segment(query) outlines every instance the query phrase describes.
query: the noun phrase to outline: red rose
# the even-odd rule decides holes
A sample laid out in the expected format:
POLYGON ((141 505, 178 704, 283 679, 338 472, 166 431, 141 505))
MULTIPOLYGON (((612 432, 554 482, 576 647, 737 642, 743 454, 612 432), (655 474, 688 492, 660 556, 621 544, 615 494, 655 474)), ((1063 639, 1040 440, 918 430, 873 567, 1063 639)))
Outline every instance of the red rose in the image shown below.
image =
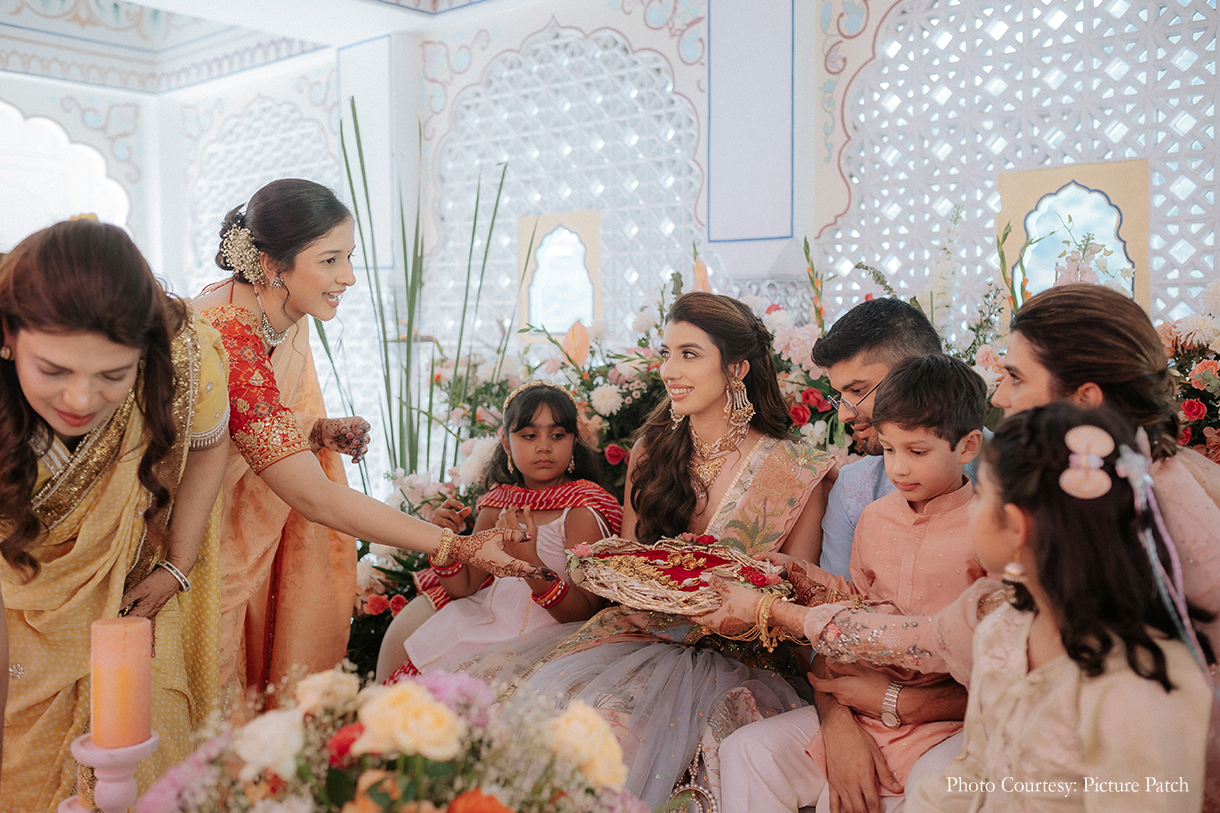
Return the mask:
POLYGON ((693 540, 696 544, 705 545, 710 545, 716 543, 717 539, 712 535, 704 534, 699 536, 698 536, 693 540))
POLYGON ((1186 420, 1193 421, 1203 419, 1207 413, 1207 407, 1200 401, 1196 399, 1188 399, 1182 403, 1181 407, 1186 420))
POLYGON ((802 426, 808 423, 812 415, 811 408, 803 403, 792 405, 789 412, 791 418, 796 426, 802 426))
POLYGON ((1183 427, 1180 431, 1177 441, 1177 444, 1181 446, 1185 446, 1189 445, 1192 435, 1192 429, 1189 427, 1183 427))
POLYGON ((746 566, 741 569, 741 576, 756 587, 765 587, 769 582, 768 578, 764 573, 752 567, 746 566))
POLYGON ((781 306, 777 304, 772 304, 767 307, 765 314, 771 314, 777 311, 782 310, 781 306))
POLYGON ((330 764, 334 766, 339 766, 347 762, 352 744, 365 732, 363 723, 355 722, 342 727, 329 739, 326 745, 330 764))
POLYGON ((619 445, 612 443, 607 445, 604 451, 605 458, 610 465, 614 466, 629 459, 629 453, 619 445))
POLYGON ((375 594, 365 601, 365 610, 368 615, 378 615, 390 608, 390 603, 383 595, 375 594))
POLYGON ((875 296, 873 293, 869 293, 865 295, 864 299, 865 301, 869 301, 874 300, 875 296))
POLYGON ((393 616, 395 616, 407 605, 407 599, 401 594, 395 594, 389 601, 389 608, 393 616))
POLYGON ((802 392, 801 399, 802 403, 810 407, 820 413, 833 409, 831 404, 825 397, 821 391, 815 388, 807 388, 802 392))

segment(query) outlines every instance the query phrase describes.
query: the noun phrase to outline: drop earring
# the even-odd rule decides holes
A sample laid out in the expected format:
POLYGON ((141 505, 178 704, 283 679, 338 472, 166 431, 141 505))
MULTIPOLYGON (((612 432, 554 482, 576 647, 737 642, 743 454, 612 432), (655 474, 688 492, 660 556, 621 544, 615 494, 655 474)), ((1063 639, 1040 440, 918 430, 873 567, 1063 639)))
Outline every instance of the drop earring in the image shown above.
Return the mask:
POLYGON ((575 450, 573 450, 573 454, 571 455, 569 463, 567 467, 567 472, 570 474, 575 472, 576 465, 575 456, 575 450))
POLYGON ((509 474, 514 474, 515 472, 512 460, 511 455, 507 455, 506 460, 506 464, 509 474))
POLYGON ((0 348, 0 359, 7 360, 12 360, 12 350, 9 346, 5 345, 0 348))
POLYGON ((1026 582, 1028 572, 1026 567, 1018 561, 1014 559, 1005 565, 1003 573, 1003 582, 1014 585, 1023 584, 1026 582))
POLYGON ((669 407, 669 411, 671 422, 671 430, 677 430, 682 421, 683 417, 676 412, 671 401, 669 407))

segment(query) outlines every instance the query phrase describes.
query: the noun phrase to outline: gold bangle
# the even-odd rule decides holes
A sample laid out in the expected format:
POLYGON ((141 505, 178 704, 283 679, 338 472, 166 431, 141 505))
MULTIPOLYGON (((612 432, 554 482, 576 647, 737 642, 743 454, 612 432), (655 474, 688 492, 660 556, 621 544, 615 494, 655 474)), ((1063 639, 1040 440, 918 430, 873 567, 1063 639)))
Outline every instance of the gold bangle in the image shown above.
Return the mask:
POLYGON ((435 552, 430 557, 431 562, 434 567, 445 567, 453 562, 454 558, 453 553, 453 549, 456 544, 456 534, 451 528, 442 528, 441 531, 439 544, 435 552))
POLYGON ((772 606, 779 597, 777 593, 767 593, 760 598, 756 607, 756 625, 760 642, 769 652, 773 651, 778 643, 778 636, 771 636, 768 623, 772 606))

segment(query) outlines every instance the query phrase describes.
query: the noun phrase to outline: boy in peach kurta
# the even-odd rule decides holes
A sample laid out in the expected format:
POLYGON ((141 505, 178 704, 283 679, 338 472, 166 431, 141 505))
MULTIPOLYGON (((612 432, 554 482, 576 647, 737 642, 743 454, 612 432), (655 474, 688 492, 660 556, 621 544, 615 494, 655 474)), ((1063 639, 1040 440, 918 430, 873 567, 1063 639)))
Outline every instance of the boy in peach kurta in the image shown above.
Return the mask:
MULTIPOLYGON (((944 356, 908 359, 896 366, 878 389, 874 417, 884 454, 887 475, 897 490, 866 507, 855 532, 848 580, 813 566, 802 566, 809 578, 831 590, 904 613, 932 614, 947 606, 986 572, 974 554, 967 531, 974 490, 962 468, 978 454, 985 411, 985 387, 978 375, 960 362, 944 356)), ((823 739, 816 710, 812 706, 747 726, 721 744, 721 795, 725 813, 794 810, 815 804, 827 788, 827 749, 836 745, 823 739)), ((894 668, 885 670, 892 679, 880 719, 856 712, 853 719, 876 744, 890 772, 903 784, 921 756, 962 729, 961 720, 905 723, 897 713, 912 706, 897 699, 907 687, 923 687, 945 681, 946 675, 927 675, 894 668)), ((881 785, 890 810, 900 794, 881 785)))

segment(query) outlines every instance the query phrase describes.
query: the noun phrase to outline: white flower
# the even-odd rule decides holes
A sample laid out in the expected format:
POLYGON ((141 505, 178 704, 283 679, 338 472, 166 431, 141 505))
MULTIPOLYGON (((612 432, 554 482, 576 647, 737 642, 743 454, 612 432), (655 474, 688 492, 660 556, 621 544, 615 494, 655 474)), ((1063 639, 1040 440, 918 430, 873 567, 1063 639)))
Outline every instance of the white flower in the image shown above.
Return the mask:
POLYGON ((495 435, 490 435, 474 439, 468 444, 463 444, 466 456, 457 469, 459 483, 468 486, 477 482, 482 479, 493 457, 495 450, 500 444, 499 438, 495 435))
POLYGON ((551 747, 556 754, 574 763, 593 786, 621 789, 627 778, 627 769, 623 762, 622 750, 609 725, 594 709, 582 701, 574 700, 550 725, 551 747))
POLYGON ((791 312, 783 308, 774 308, 768 313, 764 313, 762 320, 764 324, 773 334, 777 333, 786 328, 790 328, 793 324, 794 318, 791 312))
POLYGON ((271 710, 252 720, 233 734, 233 750, 244 763, 240 772, 240 778, 244 781, 254 781, 268 769, 285 780, 295 775, 297 757, 304 746, 303 714, 300 709, 271 710))
POLYGON ((370 543, 370 553, 382 561, 391 565, 397 562, 396 554, 401 550, 392 546, 377 543, 370 543))
POLYGON ((613 415, 623 406, 623 391, 616 385, 607 383, 599 386, 590 393, 590 404, 597 413, 608 417, 613 415))
POLYGON ((659 325, 659 317, 655 308, 648 307, 643 309, 636 317, 633 323, 632 328, 635 333, 641 334, 645 334, 654 329, 659 325))
POLYGON ((370 753, 376 754, 395 753, 406 755, 420 754, 434 761, 449 761, 459 756, 462 750, 462 738, 466 735, 467 725, 457 714, 441 703, 437 702, 427 688, 417 682, 405 681, 389 687, 376 687, 366 690, 361 696, 367 698, 359 709, 358 716, 366 731, 352 744, 351 753, 356 755, 370 753))
POLYGON ((295 693, 298 709, 305 714, 315 714, 326 708, 332 708, 345 701, 355 699, 360 689, 360 680, 353 674, 333 669, 307 676, 297 683, 295 693))
POLYGON ((996 392, 998 385, 1005 375, 1004 369, 977 364, 972 368, 985 382, 988 399, 996 392))
POLYGON ((1220 318, 1220 280, 1212 282, 1205 287, 1198 297, 1198 303, 1202 312, 1214 317, 1220 318))
POLYGON ((768 306, 766 302, 757 296, 751 295, 744 295, 739 297, 739 301, 747 306, 752 312, 761 317, 768 306))
POLYGON ((637 379, 642 373, 646 371, 649 361, 646 357, 638 354, 632 354, 627 357, 617 362, 614 368, 615 373, 622 379, 626 381, 631 381, 637 379))
POLYGON ((1177 333, 1183 346, 1190 347, 1208 347, 1220 340, 1220 321, 1203 314, 1193 314, 1184 317, 1176 322, 1177 333))
POLYGON ((588 330, 589 336, 591 343, 599 343, 605 339, 607 331, 607 325, 605 320, 594 320, 588 330))
POLYGON ((357 564, 356 576, 357 580, 357 588, 362 593, 377 589, 383 584, 381 575, 375 568, 375 563, 366 559, 361 559, 357 564))
POLYGON ((313 801, 310 797, 292 795, 280 801, 269 798, 261 799, 250 809, 252 813, 313 813, 316 809, 313 801))

